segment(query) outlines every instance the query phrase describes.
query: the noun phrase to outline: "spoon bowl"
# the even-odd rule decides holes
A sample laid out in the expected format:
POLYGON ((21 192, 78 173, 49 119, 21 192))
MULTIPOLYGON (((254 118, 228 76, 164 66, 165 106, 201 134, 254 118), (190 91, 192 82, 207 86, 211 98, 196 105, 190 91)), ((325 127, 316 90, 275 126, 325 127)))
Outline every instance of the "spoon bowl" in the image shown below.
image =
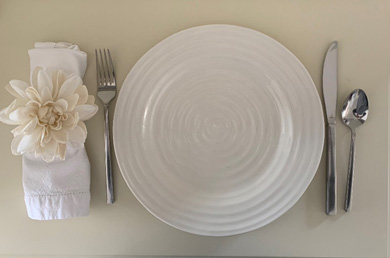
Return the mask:
POLYGON ((369 107, 368 104, 368 99, 364 91, 360 89, 355 89, 357 90, 352 91, 345 101, 342 110, 341 115, 343 123, 351 129, 351 138, 349 159, 348 172, 346 191, 345 207, 344 208, 347 212, 351 211, 352 195, 352 191, 354 172, 355 146, 356 128, 361 125, 367 120, 369 107))
POLYGON ((342 119, 344 124, 351 128, 352 131, 364 123, 367 119, 368 115, 368 99, 364 91, 360 89, 355 89, 357 90, 352 91, 348 97, 344 102, 341 114, 342 119))

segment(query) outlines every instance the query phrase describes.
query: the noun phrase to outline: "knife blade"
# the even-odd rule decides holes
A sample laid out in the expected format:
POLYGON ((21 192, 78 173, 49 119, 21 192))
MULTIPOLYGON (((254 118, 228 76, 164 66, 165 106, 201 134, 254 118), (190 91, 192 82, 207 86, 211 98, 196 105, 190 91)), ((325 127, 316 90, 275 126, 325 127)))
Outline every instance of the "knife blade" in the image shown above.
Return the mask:
POLYGON ((330 45, 326 54, 323 67, 323 92, 326 110, 328 135, 327 140, 327 169, 326 202, 326 215, 337 215, 337 184, 336 161, 336 141, 335 137, 336 133, 336 116, 337 94, 337 67, 338 45, 338 41, 333 41, 330 45))

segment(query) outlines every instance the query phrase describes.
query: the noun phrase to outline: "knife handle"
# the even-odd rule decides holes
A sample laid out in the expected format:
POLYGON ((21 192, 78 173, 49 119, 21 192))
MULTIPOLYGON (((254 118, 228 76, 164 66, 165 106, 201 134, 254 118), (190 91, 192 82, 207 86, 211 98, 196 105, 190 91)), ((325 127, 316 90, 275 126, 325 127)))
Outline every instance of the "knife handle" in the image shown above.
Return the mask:
POLYGON ((337 215, 337 187, 336 164, 336 148, 335 143, 336 125, 337 124, 333 123, 328 125, 328 134, 327 157, 327 173, 326 196, 326 215, 337 215))

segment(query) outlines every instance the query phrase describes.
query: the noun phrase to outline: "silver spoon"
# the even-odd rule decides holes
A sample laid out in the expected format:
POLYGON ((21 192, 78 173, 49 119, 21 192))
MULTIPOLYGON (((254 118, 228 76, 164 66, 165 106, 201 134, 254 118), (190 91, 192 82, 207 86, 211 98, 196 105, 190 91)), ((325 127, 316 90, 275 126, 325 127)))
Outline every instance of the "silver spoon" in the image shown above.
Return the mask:
POLYGON ((348 212, 351 211, 352 194, 352 190, 354 171, 355 147, 356 128, 361 125, 367 120, 368 112, 368 99, 364 91, 360 89, 355 89, 357 90, 352 91, 348 97, 344 102, 341 114, 344 124, 348 126, 351 130, 351 138, 349 159, 348 170, 348 175, 346 189, 346 194, 345 205, 344 209, 348 212))

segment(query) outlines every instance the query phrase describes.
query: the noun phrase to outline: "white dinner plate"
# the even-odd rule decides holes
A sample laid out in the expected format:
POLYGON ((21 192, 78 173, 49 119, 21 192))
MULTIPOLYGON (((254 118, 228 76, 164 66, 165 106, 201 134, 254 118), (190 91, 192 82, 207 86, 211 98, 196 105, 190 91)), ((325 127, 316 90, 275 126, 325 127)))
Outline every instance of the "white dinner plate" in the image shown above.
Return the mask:
POLYGON ((309 185, 317 170, 323 150, 324 130, 322 106, 315 86, 309 74, 297 58, 277 41, 257 31, 241 27, 228 25, 207 25, 184 30, 165 39, 150 50, 136 63, 123 84, 117 101, 113 125, 114 146, 118 163, 123 176, 133 193, 149 212, 173 227, 196 234, 214 236, 225 236, 247 232, 264 226, 278 218, 296 203, 309 185))

